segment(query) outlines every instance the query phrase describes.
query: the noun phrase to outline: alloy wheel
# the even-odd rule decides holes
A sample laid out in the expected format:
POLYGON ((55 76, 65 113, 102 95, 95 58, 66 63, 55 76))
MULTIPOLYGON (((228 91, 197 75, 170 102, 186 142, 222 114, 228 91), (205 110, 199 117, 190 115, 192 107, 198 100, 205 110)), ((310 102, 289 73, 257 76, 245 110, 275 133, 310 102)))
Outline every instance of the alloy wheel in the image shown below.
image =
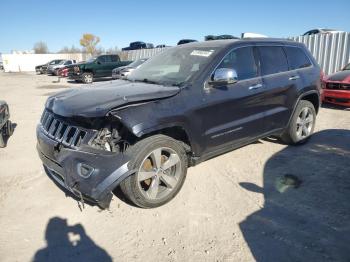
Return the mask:
POLYGON ((91 74, 87 74, 85 75, 84 76, 84 82, 87 83, 92 83, 92 75, 91 74))
POLYGON ((310 135, 312 131, 314 121, 314 117, 311 108, 307 107, 306 107, 302 109, 297 119, 296 126, 296 134, 299 140, 305 139, 306 137, 310 136, 310 135))
POLYGON ((179 156, 173 149, 162 147, 154 150, 143 160, 139 169, 137 173, 137 179, 139 188, 143 196, 150 200, 156 200, 164 198, 170 194, 170 193, 176 186, 180 180, 181 170, 181 161, 179 156))

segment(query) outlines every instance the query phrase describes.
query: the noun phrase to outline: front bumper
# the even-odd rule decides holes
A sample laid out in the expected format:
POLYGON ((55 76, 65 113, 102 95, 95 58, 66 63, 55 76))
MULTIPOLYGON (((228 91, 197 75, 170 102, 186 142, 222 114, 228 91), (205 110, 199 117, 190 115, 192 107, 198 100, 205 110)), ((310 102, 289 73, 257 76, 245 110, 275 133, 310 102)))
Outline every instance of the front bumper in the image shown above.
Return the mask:
POLYGON ((325 102, 339 105, 343 106, 350 107, 350 91, 348 90, 334 90, 324 89, 323 98, 323 102, 325 102))
POLYGON ((37 128, 37 149, 39 156, 48 172, 47 173, 53 180, 79 198, 83 197, 88 202, 92 202, 97 204, 102 208, 108 208, 112 196, 112 192, 122 180, 133 173, 134 171, 129 169, 129 164, 130 159, 125 154, 119 153, 113 153, 101 151, 101 153, 83 151, 78 149, 73 149, 65 146, 59 142, 54 140, 47 136, 43 128, 40 123, 37 128))
POLYGON ((121 77, 122 76, 118 73, 120 72, 113 72, 112 70, 112 78, 115 79, 120 79, 121 77))
POLYGON ((68 72, 68 77, 69 79, 81 81, 82 79, 82 74, 78 73, 80 74, 74 73, 72 73, 68 72))

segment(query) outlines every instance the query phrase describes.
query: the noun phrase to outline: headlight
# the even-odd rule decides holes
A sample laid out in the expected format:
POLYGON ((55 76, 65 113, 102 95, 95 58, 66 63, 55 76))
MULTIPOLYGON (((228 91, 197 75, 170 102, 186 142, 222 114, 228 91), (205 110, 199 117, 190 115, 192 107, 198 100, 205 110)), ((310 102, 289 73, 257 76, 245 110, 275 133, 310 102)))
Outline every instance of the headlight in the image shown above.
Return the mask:
POLYGON ((112 127, 110 128, 104 128, 97 133, 95 137, 91 140, 89 144, 94 148, 105 151, 112 152, 123 152, 128 148, 129 144, 129 142, 122 138, 119 133, 117 129, 112 127))
POLYGON ((103 150, 105 151, 114 152, 114 147, 112 133, 108 128, 103 128, 105 129, 100 130, 95 137, 91 142, 91 146, 97 149, 103 150))

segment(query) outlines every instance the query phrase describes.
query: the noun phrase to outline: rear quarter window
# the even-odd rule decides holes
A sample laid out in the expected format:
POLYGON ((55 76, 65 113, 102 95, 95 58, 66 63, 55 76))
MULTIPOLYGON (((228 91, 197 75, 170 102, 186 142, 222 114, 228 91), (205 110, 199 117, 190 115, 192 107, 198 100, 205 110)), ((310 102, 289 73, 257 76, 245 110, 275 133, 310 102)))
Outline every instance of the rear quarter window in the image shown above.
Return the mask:
POLYGON ((266 75, 289 71, 288 70, 288 65, 286 56, 284 51, 282 47, 278 46, 263 46, 258 48, 260 56, 261 67, 262 75, 266 75))
POLYGON ((285 49, 287 56, 289 64, 290 69, 293 70, 308 67, 312 65, 310 61, 310 60, 302 49, 297 47, 285 47, 285 49))
POLYGON ((119 57, 115 55, 110 56, 111 58, 111 62, 119 62, 119 57))

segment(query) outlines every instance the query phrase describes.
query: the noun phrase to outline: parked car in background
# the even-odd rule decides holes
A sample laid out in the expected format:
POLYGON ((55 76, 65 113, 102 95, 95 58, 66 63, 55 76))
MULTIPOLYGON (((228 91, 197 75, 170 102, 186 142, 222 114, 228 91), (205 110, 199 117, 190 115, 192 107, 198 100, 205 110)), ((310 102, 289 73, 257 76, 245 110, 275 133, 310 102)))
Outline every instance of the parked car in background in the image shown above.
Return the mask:
POLYGON ((98 78, 107 77, 112 77, 112 70, 119 67, 128 65, 133 61, 120 61, 120 57, 117 55, 99 55, 101 56, 94 57, 86 61, 86 62, 68 66, 68 77, 78 82, 82 81, 84 83, 92 83, 94 79, 98 78))
POLYGON ((184 39, 180 40, 177 44, 177 45, 181 45, 194 42, 199 42, 197 40, 189 39, 184 39))
POLYGON ((136 41, 138 42, 134 42, 130 43, 129 47, 122 48, 123 51, 133 50, 144 49, 150 49, 154 48, 154 45, 150 43, 146 43, 141 41, 136 41))
POLYGON ((2 148, 6 146, 6 144, 8 137, 12 135, 13 131, 13 127, 11 121, 9 120, 10 116, 9 108, 7 103, 5 101, 1 101, 0 99, 0 148, 2 148))
POLYGON ((208 35, 206 36, 205 37, 205 41, 218 40, 234 39, 239 39, 238 37, 231 35, 217 35, 219 36, 212 35, 208 35))
POLYGON ((325 102, 335 104, 347 107, 350 107, 350 62, 340 71, 330 75, 323 78, 323 89, 324 87, 323 100, 325 102))
POLYGON ((0 70, 3 70, 4 69, 2 60, 0 63, 0 70))
POLYGON ((49 66, 57 65, 63 61, 63 59, 54 59, 56 60, 51 60, 51 61, 45 64, 36 66, 35 69, 37 74, 46 74, 47 72, 48 65, 49 66))
POLYGON ((50 75, 58 75, 58 70, 61 68, 63 68, 69 65, 76 64, 76 60, 62 60, 59 64, 55 65, 49 65, 47 69, 47 74, 50 75))
POLYGON ((132 72, 125 81, 113 81, 97 88, 69 90, 49 97, 37 130, 37 149, 49 177, 82 199, 88 199, 103 208, 108 207, 112 197, 112 191, 119 186, 127 198, 136 205, 145 208, 153 208, 163 205, 175 197, 184 183, 188 167, 268 136, 278 136, 288 144, 301 144, 306 142, 313 133, 317 113, 320 106, 321 83, 320 78, 321 70, 304 44, 286 40, 268 39, 208 41, 168 49, 154 57, 132 72))
POLYGON ((171 47, 163 44, 159 45, 157 45, 156 48, 162 48, 171 47))
POLYGON ((57 75, 63 78, 66 77, 68 77, 69 68, 67 67, 62 67, 64 68, 60 68, 58 71, 57 75))
POLYGON ((147 58, 142 58, 144 59, 139 59, 133 62, 126 66, 119 67, 112 70, 112 79, 123 79, 127 77, 132 71, 138 68, 145 62, 149 59, 147 58))
POLYGON ((328 34, 341 33, 345 31, 336 30, 332 29, 318 28, 320 29, 316 29, 310 30, 303 34, 303 36, 319 34, 328 34))

